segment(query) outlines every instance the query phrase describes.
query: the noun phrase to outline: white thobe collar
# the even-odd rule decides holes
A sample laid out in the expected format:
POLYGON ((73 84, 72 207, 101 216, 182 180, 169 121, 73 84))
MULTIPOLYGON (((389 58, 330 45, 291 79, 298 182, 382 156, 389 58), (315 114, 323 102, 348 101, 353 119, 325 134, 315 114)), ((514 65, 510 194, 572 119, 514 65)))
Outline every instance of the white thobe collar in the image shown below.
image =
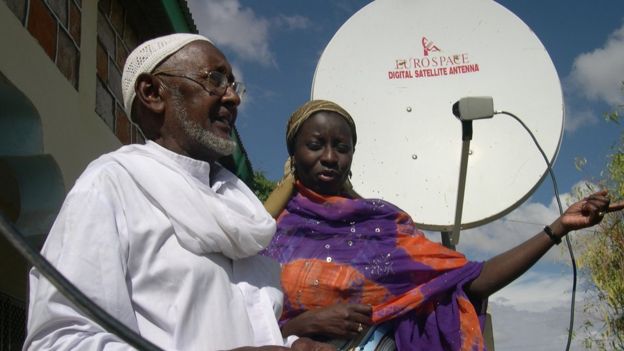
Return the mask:
POLYGON ((162 146, 151 140, 147 140, 145 146, 155 151, 161 155, 172 160, 184 170, 204 184, 208 184, 216 192, 226 183, 231 182, 235 180, 235 176, 231 173, 222 171, 223 166, 216 162, 211 165, 211 163, 204 161, 195 159, 172 151, 162 146), (214 167, 213 179, 211 179, 211 167, 214 167))

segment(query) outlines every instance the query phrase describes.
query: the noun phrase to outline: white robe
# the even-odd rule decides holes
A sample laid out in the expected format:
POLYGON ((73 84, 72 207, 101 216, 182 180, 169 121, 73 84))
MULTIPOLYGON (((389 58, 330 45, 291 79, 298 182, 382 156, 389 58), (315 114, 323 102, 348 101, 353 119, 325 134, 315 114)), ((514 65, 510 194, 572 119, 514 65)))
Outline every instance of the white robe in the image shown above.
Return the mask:
MULTIPOLYGON (((162 348, 170 350, 223 350, 242 346, 283 345, 283 340, 276 319, 281 312, 282 294, 279 288, 279 267, 276 262, 254 254, 269 242, 275 225, 253 194, 239 179, 221 167, 210 175, 210 164, 176 154, 152 142, 142 145, 125 146, 92 162, 69 193, 42 251, 52 264, 100 306, 130 328, 162 348)), ((131 348, 78 311, 34 268, 30 274, 30 303, 28 317, 28 333, 24 349, 126 350, 131 348)))

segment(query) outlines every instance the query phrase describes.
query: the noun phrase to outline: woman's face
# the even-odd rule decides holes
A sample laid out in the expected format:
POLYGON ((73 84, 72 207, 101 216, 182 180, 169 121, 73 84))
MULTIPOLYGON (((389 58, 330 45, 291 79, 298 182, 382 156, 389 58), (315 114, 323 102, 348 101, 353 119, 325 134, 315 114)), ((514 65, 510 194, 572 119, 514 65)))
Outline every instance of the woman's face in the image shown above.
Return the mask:
POLYGON ((350 170, 354 149, 352 134, 348 124, 338 113, 329 111, 320 111, 315 113, 302 124, 295 138, 293 159, 297 178, 308 188, 323 195, 335 195, 339 194, 350 170))

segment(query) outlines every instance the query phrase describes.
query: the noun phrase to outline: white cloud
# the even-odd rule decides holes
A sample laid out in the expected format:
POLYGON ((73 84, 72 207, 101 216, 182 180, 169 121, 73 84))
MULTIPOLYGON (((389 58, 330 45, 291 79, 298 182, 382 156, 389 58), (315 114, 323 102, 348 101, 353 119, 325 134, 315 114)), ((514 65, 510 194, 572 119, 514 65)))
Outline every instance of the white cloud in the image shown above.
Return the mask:
MULTIPOLYGON (((569 272, 551 273, 528 273, 507 287, 493 295, 490 299, 489 310, 493 320, 493 327, 496 350, 562 350, 567 342, 567 331, 569 326, 572 278, 568 268, 563 268, 569 272)), ((571 350, 584 350, 581 344, 583 338, 587 332, 583 326, 584 322, 589 319, 597 323, 597 329, 600 322, 585 312, 586 295, 581 288, 576 295, 574 330, 576 336, 573 340, 571 350)))
MULTIPOLYGON (((559 272, 551 273, 537 272, 529 271, 511 284, 490 297, 490 301, 502 306, 512 307, 518 310, 533 312, 545 312, 555 307, 561 307, 569 305, 571 297, 572 279, 571 268, 562 265, 559 272)), ((581 299, 581 293, 577 291, 577 299, 581 299)))
MULTIPOLYGON (((526 202, 504 217, 500 219, 480 227, 463 231, 459 243, 458 250, 465 253, 471 260, 485 260, 512 248, 522 243, 541 231, 544 226, 553 222, 559 215, 559 209, 554 195, 548 206, 535 202, 526 202)), ((560 194, 560 198, 564 212, 574 200, 572 195, 581 192, 585 194, 590 192, 589 187, 594 186, 584 181, 580 181, 573 186, 571 192, 560 194)), ((568 262, 570 257, 564 240, 563 244, 548 251, 542 259, 547 262, 568 262)), ((574 243, 574 236, 585 234, 580 231, 571 233, 572 242, 575 250, 579 249, 574 243)))
POLYGON ((270 46, 272 30, 303 30, 309 28, 311 22, 309 18, 299 15, 291 15, 277 14, 272 18, 261 17, 250 8, 242 6, 239 0, 189 0, 188 4, 200 33, 207 36, 219 47, 232 50, 238 58, 244 61, 258 63, 265 66, 276 65, 276 57, 270 46))
POLYGON ((624 103, 624 97, 621 90, 621 85, 624 78, 624 25, 612 33, 607 40, 603 47, 598 48, 591 52, 581 54, 575 59, 570 77, 571 81, 579 93, 589 99, 605 102, 612 106, 620 105, 624 103))
POLYGON ((597 113, 588 108, 583 106, 588 100, 608 104, 607 109, 614 109, 624 103, 624 93, 621 88, 624 79, 624 32, 624 26, 611 33, 602 47, 597 48, 590 52, 582 53, 575 58, 571 72, 564 80, 564 90, 567 102, 573 102, 566 106, 566 119, 564 128, 568 132, 574 132, 584 126, 595 124, 599 122, 604 111, 597 113))
MULTIPOLYGON (((519 310, 511 306, 491 303, 489 309, 493 322, 494 343, 497 351, 516 351, 525 350, 542 351, 561 350, 565 349, 570 314, 569 307, 555 307, 543 312, 534 312, 519 310)), ((580 326, 582 319, 578 318, 582 313, 582 308, 575 308, 576 319, 574 328, 577 336, 581 334, 580 326)), ((570 349, 579 351, 584 349, 579 338, 574 338, 570 349)))
POLYGON ((281 15, 273 19, 272 24, 277 27, 284 27, 289 30, 300 29, 305 29, 309 28, 311 22, 309 18, 299 15, 295 15, 289 16, 285 15, 281 15))
MULTIPOLYGON (((522 205, 506 216, 501 219, 480 227, 464 231, 462 233, 459 244, 459 250, 467 253, 471 259, 476 259, 470 256, 476 256, 477 259, 487 259, 518 245, 533 236, 542 229, 544 225, 549 224, 558 216, 558 211, 554 202, 548 207, 542 204, 538 203, 527 202, 522 205)), ((546 256, 550 259, 558 259, 560 255, 558 250, 550 250, 546 256)))
POLYGON ((213 40, 220 47, 226 47, 232 50, 243 60, 251 62, 257 62, 264 65, 274 64, 274 55, 269 48, 269 31, 270 23, 268 19, 259 17, 249 8, 242 7, 238 0, 213 0, 209 1, 199 0, 190 0, 188 3, 199 32, 213 40))
POLYGON ((597 124, 599 120, 596 113, 590 109, 585 107, 579 108, 571 108, 568 106, 566 106, 566 116, 564 128, 565 132, 573 132, 579 129, 584 126, 590 125, 597 124))

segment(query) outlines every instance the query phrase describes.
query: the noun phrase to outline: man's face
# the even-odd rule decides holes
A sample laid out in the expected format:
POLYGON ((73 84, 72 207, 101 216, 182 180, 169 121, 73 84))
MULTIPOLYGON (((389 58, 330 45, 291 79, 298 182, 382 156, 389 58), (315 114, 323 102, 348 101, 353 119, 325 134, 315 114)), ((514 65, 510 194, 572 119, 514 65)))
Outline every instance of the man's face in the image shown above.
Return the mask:
POLYGON ((226 89, 224 95, 216 94, 205 89, 205 72, 216 71, 227 76, 230 81, 234 81, 231 67, 224 55, 210 43, 201 41, 196 41, 187 45, 162 64, 157 70, 161 72, 175 72, 175 75, 157 75, 168 89, 168 93, 164 94, 167 103, 162 133, 163 146, 181 154, 197 159, 208 161, 214 161, 223 156, 231 154, 237 145, 231 138, 231 134, 237 115, 237 107, 240 103, 240 99, 231 88, 226 89))

